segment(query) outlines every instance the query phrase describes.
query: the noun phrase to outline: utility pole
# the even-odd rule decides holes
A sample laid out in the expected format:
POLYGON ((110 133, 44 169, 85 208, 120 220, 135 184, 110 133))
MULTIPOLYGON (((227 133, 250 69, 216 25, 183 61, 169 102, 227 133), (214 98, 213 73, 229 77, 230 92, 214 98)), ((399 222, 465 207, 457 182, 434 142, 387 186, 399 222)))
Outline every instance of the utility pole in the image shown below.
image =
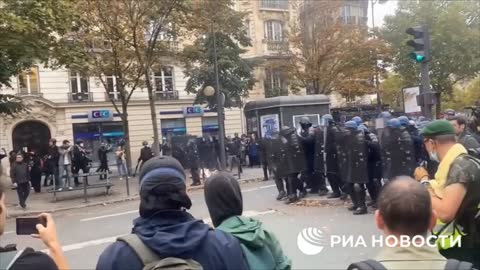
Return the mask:
MULTIPOLYGON (((375 72, 374 77, 375 83, 375 87, 377 99, 377 110, 380 112, 382 109, 382 103, 379 88, 379 84, 378 67, 378 63, 377 56, 375 53, 375 72)), ((375 31, 375 25, 374 8, 375 3, 376 5, 376 0, 372 0, 371 3, 372 23, 372 27, 375 31)), ((377 38, 376 36, 375 34, 375 38, 377 38)))

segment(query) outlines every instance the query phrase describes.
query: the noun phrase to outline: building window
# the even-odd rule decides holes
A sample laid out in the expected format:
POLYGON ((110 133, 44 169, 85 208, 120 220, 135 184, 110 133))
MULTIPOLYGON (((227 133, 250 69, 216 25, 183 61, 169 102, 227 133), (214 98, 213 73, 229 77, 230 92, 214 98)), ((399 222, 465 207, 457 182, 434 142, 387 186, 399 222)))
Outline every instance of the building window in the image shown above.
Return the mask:
POLYGON ((288 91, 287 89, 285 80, 283 75, 281 71, 277 69, 267 69, 265 72, 265 82, 264 80, 265 96, 268 97, 272 97, 277 96, 288 95, 288 91))
POLYGON ((158 71, 154 72, 154 80, 157 93, 158 92, 163 92, 172 91, 174 90, 173 83, 173 67, 169 66, 164 66, 158 71))
POLYGON ((40 93, 39 88, 39 79, 38 75, 39 75, 38 67, 32 67, 28 70, 24 71, 20 73, 18 77, 19 89, 19 94, 26 95, 36 95, 40 93))
POLYGON ((261 0, 260 4, 260 8, 265 9, 275 9, 284 10, 288 10, 288 0, 261 0))
POLYGON ((246 21, 245 19, 245 23, 246 35, 247 37, 251 38, 250 24, 250 20, 248 18, 246 21))
POLYGON ((119 100, 120 98, 120 92, 118 91, 117 84, 117 80, 116 76, 110 73, 105 76, 106 78, 107 89, 108 95, 108 99, 119 100))
POLYGON ((70 101, 91 101, 89 100, 89 96, 88 77, 84 74, 79 73, 81 72, 72 71, 69 72, 70 88, 71 91, 70 96, 70 101))
POLYGON ((157 99, 165 100, 170 99, 178 99, 178 91, 174 91, 174 71, 173 67, 169 66, 164 66, 153 74, 154 81, 156 94, 157 99))
POLYGON ((161 119, 161 125, 162 137, 167 138, 172 136, 181 135, 185 135, 186 133, 186 125, 185 118, 176 118, 174 119, 161 119))
POLYGON ((341 18, 344 24, 361 24, 365 22, 366 14, 366 10, 363 8, 359 6, 354 6, 346 5, 342 7, 342 14, 341 18))
POLYGON ((275 20, 265 21, 265 39, 268 41, 281 41, 283 36, 283 25, 281 21, 275 20))

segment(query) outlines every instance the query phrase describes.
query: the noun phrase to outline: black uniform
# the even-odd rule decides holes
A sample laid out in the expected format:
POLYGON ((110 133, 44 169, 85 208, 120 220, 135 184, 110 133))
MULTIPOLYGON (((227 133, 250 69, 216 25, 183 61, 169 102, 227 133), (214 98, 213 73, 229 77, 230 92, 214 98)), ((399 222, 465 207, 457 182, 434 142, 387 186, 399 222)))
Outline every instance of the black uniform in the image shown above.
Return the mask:
POLYGON ((382 185, 381 181, 382 177, 382 173, 381 152, 380 147, 377 136, 374 133, 366 131, 365 136, 367 145, 368 155, 368 182, 366 186, 372 200, 372 205, 376 206, 376 201, 382 185))
POLYGON ((198 147, 195 139, 190 139, 187 145, 187 157, 186 155, 188 166, 190 169, 192 180, 192 184, 193 186, 201 184, 200 179, 199 171, 200 165, 200 157, 198 147))
POLYGON ((58 166, 59 162, 59 150, 57 146, 55 145, 51 145, 48 149, 48 153, 47 158, 45 163, 46 171, 44 182, 44 186, 52 185, 52 181, 54 180, 56 186, 59 186, 59 170, 58 166), (50 177, 52 177, 52 178, 49 183, 47 182, 50 177))
POLYGON ((146 162, 154 156, 154 154, 151 148, 147 145, 146 145, 141 149, 140 153, 140 157, 138 158, 138 162, 142 161, 141 162, 140 168, 142 167, 145 162, 146 162))
POLYGON ((298 174, 306 169, 305 156, 301 144, 299 136, 296 133, 295 129, 286 127, 280 131, 280 136, 285 148, 285 152, 286 169, 288 185, 287 189, 288 195, 288 203, 294 202, 298 199, 297 194, 297 189, 300 193, 300 197, 304 197, 306 193, 305 189, 302 182, 298 178, 298 174))
POLYGON ((368 181, 367 158, 367 146, 364 132, 356 129, 347 129, 341 128, 338 137, 337 152, 339 156, 338 160, 342 179, 346 184, 347 188, 352 200, 353 206, 348 209, 354 211, 354 214, 362 214, 366 213, 366 206, 365 199, 366 195, 365 190, 365 185, 368 181))
POLYGON ((314 177, 315 169, 314 161, 315 157, 315 135, 310 125, 305 127, 302 123, 302 129, 300 133, 300 139, 302 144, 304 155, 306 167, 301 173, 301 179, 303 184, 307 186, 307 188, 311 188, 311 193, 317 193, 319 190, 319 179, 314 177))
MULTIPOLYGON (((96 172, 109 172, 110 174, 110 170, 108 164, 108 158, 107 154, 112 150, 111 147, 109 147, 102 145, 98 150, 97 152, 100 163, 100 165, 96 172)), ((100 175, 100 180, 107 179, 107 173, 100 175)))
MULTIPOLYGON (((75 175, 79 175, 77 174, 81 171, 80 170, 84 173, 89 173, 89 168, 90 170, 89 163, 92 161, 88 158, 86 150, 78 144, 73 147, 72 156, 72 174, 75 175)), ((77 187, 81 183, 78 181, 78 177, 74 176, 74 182, 77 187)), ((84 180, 85 182, 88 186, 88 179, 85 175, 84 180)))
POLYGON ((317 129, 315 136, 315 169, 317 177, 319 177, 320 192, 323 186, 326 191, 325 176, 328 180, 333 193, 328 197, 333 198, 341 197, 341 191, 343 187, 343 183, 341 178, 338 165, 336 144, 337 144, 335 136, 339 129, 332 123, 328 126, 317 129))

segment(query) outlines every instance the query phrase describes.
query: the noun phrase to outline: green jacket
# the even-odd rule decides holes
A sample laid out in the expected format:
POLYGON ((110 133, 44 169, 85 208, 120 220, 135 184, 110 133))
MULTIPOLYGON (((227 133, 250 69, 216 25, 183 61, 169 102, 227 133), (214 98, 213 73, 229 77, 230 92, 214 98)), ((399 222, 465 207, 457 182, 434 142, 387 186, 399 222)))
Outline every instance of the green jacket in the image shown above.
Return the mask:
POLYGON ((289 258, 283 254, 283 252, 279 242, 273 234, 263 229, 262 223, 259 221, 254 219, 241 216, 233 216, 222 222, 217 228, 233 235, 240 241, 241 245, 250 269, 254 270, 261 269, 273 269, 284 270, 291 269, 291 262, 289 258))

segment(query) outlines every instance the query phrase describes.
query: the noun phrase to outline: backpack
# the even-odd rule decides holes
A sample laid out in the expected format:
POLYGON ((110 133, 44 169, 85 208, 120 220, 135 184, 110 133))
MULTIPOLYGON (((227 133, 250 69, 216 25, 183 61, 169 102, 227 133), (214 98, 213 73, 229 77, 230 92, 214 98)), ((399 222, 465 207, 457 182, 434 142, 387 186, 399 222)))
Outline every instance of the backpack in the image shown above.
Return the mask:
POLYGON ((162 269, 183 270, 203 270, 203 267, 196 261, 192 259, 185 259, 170 257, 163 258, 154 252, 142 242, 140 238, 135 234, 132 234, 117 238, 117 240, 126 243, 135 253, 142 262, 143 266, 143 270, 158 270, 162 269))
MULTIPOLYGON (((362 262, 353 263, 349 266, 347 270, 387 270, 387 268, 381 263, 375 260, 369 259, 371 260, 360 261, 362 262)), ((459 261, 455 259, 448 259, 444 268, 446 270, 473 270, 473 264, 468 262, 463 261, 459 261)))
POLYGON ((22 255, 23 251, 24 250, 16 250, 16 248, 8 251, 0 252, 0 269, 5 270, 3 269, 7 270, 11 268, 18 258, 22 255))

